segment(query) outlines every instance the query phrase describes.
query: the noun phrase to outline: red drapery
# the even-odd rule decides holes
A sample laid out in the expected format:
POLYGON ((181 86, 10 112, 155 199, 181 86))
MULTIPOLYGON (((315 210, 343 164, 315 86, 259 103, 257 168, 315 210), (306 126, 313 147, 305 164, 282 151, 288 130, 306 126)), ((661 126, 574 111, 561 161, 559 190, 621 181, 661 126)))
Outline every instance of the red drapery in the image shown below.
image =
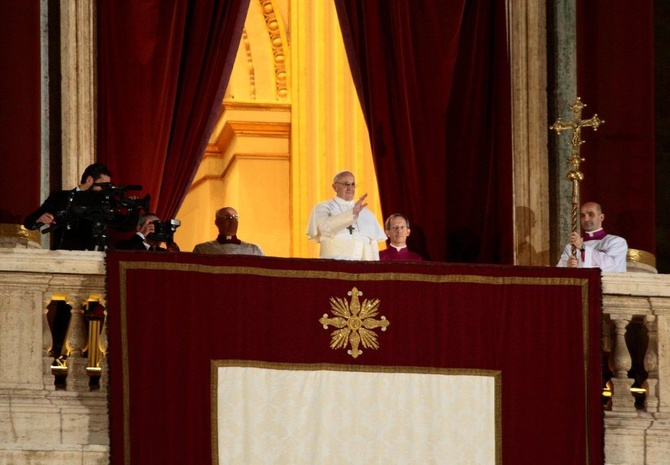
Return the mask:
MULTIPOLYGON (((443 2, 439 0, 423 0, 420 7, 410 0, 382 1, 335 0, 352 70, 369 128, 382 205, 385 215, 399 210, 411 218, 413 230, 412 240, 425 238, 425 245, 432 259, 462 262, 513 263, 510 91, 509 64, 507 53, 505 2, 500 0, 443 2)), ((423 244, 414 242, 413 247, 423 251, 423 244)))
POLYGON ((0 74, 0 143, 0 195, 0 223, 22 224, 24 217, 36 208, 40 201, 40 122, 41 116, 40 93, 40 2, 36 0, 20 2, 0 2, 0 60, 3 64, 3 70, 0 74))
POLYGON ((98 126, 98 160, 108 165, 114 175, 113 180, 116 185, 140 184, 152 197, 151 208, 166 220, 175 215, 195 174, 221 103, 223 92, 232 68, 248 6, 250 0, 120 0, 112 2, 101 2, 98 6, 99 67, 98 126))
POLYGON ((606 217, 604 226, 609 232, 626 237, 629 247, 656 254, 655 219, 655 158, 654 77, 654 7, 652 1, 611 3, 605 0, 578 1, 578 94, 587 107, 583 112, 583 118, 589 118, 595 113, 606 121, 595 134, 586 129, 583 134, 586 141, 582 148, 584 180, 582 185, 582 201, 595 201, 601 203, 606 217))
POLYGON ((213 443, 210 369, 213 360, 235 359, 282 363, 426 367, 497 370, 501 372, 502 464, 601 464, 603 460, 600 351, 600 272, 594 268, 580 270, 424 263, 360 262, 138 252, 108 252, 108 309, 112 464, 210 464, 213 443), (349 299, 346 294, 355 286, 367 299, 380 299, 380 313, 391 323, 386 332, 379 332, 379 350, 367 349, 355 360, 342 349, 330 349, 330 331, 324 330, 318 319, 330 311, 330 297, 349 299))

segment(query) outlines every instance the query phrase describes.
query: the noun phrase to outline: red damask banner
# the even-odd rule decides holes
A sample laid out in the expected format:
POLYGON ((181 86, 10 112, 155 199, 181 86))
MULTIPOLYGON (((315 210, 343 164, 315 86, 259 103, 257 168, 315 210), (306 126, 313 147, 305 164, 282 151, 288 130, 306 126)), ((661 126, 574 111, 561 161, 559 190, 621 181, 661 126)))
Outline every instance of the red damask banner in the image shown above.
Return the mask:
POLYGON ((204 256, 186 253, 112 252, 108 253, 108 309, 112 464, 213 464, 211 368, 216 361, 229 360, 318 366, 367 367, 401 367, 496 371, 501 375, 501 452, 497 464, 601 464, 603 460, 600 342, 600 270, 378 262, 358 262, 242 256, 204 256), (339 308, 346 309, 338 315, 344 325, 340 347, 331 348, 339 308), (352 297, 358 294, 360 308, 375 304, 376 313, 366 320, 352 297))

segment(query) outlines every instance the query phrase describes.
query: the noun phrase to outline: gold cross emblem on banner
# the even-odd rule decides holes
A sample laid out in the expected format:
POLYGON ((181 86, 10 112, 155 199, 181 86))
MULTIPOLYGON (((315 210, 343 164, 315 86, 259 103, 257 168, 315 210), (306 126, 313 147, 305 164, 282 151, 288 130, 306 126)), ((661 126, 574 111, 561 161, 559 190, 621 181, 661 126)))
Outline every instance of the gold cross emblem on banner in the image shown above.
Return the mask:
POLYGON ((347 294, 352 297, 350 303, 343 298, 335 297, 330 298, 332 312, 334 316, 330 317, 326 313, 318 320, 326 330, 329 325, 338 328, 331 335, 330 349, 346 348, 350 344, 351 348, 347 353, 356 359, 363 352, 359 348, 359 344, 366 348, 379 349, 377 334, 372 330, 379 327, 384 332, 390 323, 383 315, 378 319, 373 318, 379 313, 380 299, 365 299, 361 305, 358 297, 363 294, 355 287, 347 294))

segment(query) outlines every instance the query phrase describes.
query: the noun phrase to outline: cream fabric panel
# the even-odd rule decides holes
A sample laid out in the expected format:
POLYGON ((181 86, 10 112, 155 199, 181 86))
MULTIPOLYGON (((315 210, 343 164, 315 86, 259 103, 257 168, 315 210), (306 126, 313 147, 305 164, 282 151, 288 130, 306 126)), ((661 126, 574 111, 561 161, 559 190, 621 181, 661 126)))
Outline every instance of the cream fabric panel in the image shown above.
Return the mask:
POLYGON ((216 385, 216 410, 218 433, 218 464, 284 464, 301 465, 358 463, 382 464, 496 464, 496 377, 492 376, 390 372, 365 372, 232 367, 218 367, 216 385))

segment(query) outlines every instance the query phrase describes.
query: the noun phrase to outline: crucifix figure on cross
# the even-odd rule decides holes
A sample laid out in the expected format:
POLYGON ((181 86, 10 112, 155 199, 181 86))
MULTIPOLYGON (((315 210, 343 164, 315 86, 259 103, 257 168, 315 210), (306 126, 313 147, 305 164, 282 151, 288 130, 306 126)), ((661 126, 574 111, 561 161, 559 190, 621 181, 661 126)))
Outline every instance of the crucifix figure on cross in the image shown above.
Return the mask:
MULTIPOLYGON (((563 130, 572 130, 572 138, 570 144, 572 147, 571 157, 567 161, 573 168, 568 172, 567 177, 572 183, 572 232, 577 232, 577 215, 580 200, 579 195, 579 182, 583 180, 583 174, 580 170, 580 163, 585 160, 580 156, 580 146, 585 142, 581 138, 581 129, 584 127, 592 127, 595 132, 600 125, 606 122, 598 118, 597 114, 587 120, 581 119, 581 113, 585 105, 578 96, 576 100, 570 107, 573 112, 573 121, 564 121, 560 118, 549 128, 556 131, 559 136, 563 130)), ((576 257, 576 249, 573 245, 572 251, 572 255, 576 257)))

